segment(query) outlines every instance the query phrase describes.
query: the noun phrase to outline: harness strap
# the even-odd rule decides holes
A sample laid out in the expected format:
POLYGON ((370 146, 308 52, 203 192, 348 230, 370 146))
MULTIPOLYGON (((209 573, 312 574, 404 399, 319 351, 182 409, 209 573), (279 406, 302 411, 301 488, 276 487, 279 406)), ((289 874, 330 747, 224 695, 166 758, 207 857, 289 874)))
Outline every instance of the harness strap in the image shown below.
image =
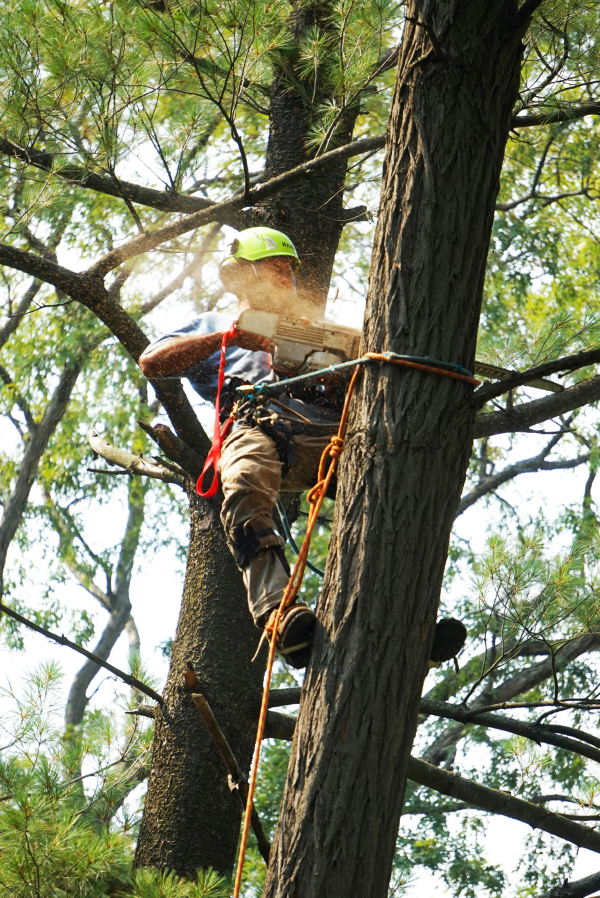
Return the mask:
POLYGON ((219 485, 218 476, 218 465, 220 460, 222 444, 228 433, 233 423, 232 418, 228 418, 222 428, 220 421, 220 404, 221 392, 225 378, 226 350, 227 342, 235 337, 237 333, 237 327, 235 321, 229 330, 223 334, 217 386, 217 394, 215 404, 215 417, 212 447, 207 457, 202 471, 196 483, 196 491, 202 498, 210 498, 216 494, 219 485), (212 467, 214 470, 212 482, 206 491, 202 490, 203 479, 212 467))

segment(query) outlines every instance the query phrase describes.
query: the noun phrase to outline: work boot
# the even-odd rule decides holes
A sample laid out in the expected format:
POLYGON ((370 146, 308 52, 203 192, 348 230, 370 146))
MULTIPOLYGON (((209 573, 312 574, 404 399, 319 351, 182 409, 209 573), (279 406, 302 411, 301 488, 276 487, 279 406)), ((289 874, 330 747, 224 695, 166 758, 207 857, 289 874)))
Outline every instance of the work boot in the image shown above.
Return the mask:
POLYGON ((461 621, 451 618, 439 620, 436 624, 434 639, 430 657, 430 667, 437 667, 442 663, 456 657, 463 647, 467 637, 467 631, 465 626, 461 621))
MULTIPOLYGON (((283 611, 279 623, 276 636, 276 647, 279 654, 283 656, 285 661, 297 669, 304 669, 308 661, 313 634, 316 622, 316 617, 313 611, 306 605, 299 603, 294 603, 283 611)), ((273 623, 278 609, 274 609, 269 618, 269 622, 273 623)))

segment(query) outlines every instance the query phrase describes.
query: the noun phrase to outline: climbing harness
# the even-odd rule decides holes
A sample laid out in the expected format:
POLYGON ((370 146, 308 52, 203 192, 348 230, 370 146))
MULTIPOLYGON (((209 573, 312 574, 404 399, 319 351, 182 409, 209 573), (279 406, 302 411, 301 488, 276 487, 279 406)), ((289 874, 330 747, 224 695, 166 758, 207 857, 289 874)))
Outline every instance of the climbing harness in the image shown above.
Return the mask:
MULTIPOLYGON (((482 384, 467 369, 460 365, 417 356, 403 355, 390 352, 378 353, 369 352, 360 358, 332 365, 322 369, 275 382, 238 385, 235 390, 252 401, 271 391, 317 377, 328 375, 352 367, 362 366, 375 361, 386 362, 463 381, 475 386, 482 384)), ((220 422, 221 413, 220 404, 221 392, 225 378, 226 350, 227 343, 237 335, 237 326, 235 321, 229 330, 223 335, 219 367, 213 439, 212 447, 207 457, 201 474, 196 485, 196 491, 202 498, 211 498, 218 490, 218 468, 222 445, 231 428, 236 416, 236 404, 222 427, 220 422), (205 492, 202 488, 204 477, 212 467, 214 470, 212 482, 205 492)))
MULTIPOLYGON (((306 532, 297 560, 274 619, 266 626, 271 635, 263 695, 259 717, 255 747, 239 851, 233 898, 239 898, 259 762, 268 706, 268 702, 277 641, 276 636, 283 611, 295 600, 301 587, 305 570, 308 564, 308 555, 312 534, 324 499, 332 479, 343 448, 350 403, 357 380, 364 366, 371 361, 378 361, 401 365, 464 381, 478 387, 480 383, 472 374, 461 366, 410 356, 401 356, 389 353, 368 353, 360 359, 332 366, 326 369, 279 382, 277 387, 352 365, 357 366, 351 378, 345 399, 338 432, 324 450, 320 460, 317 482, 307 495, 310 508, 306 532), (325 472, 328 460, 330 465, 325 472)), ((268 383, 239 387, 239 391, 247 393, 267 391, 272 385, 268 383)))

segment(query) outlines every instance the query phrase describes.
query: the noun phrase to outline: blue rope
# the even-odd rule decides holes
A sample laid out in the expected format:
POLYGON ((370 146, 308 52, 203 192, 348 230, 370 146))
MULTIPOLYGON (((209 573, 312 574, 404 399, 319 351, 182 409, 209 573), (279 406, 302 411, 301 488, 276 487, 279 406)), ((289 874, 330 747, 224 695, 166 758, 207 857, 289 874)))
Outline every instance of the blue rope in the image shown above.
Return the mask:
MULTIPOLYGON (((298 556, 300 551, 292 535, 289 521, 285 509, 281 500, 277 500, 277 507, 281 520, 285 535, 294 553, 298 556)), ((323 578, 325 573, 307 560, 306 565, 312 572, 323 578)))
MULTIPOLYGON (((278 389, 284 386, 338 371, 350 367, 362 364, 372 363, 380 360, 367 357, 357 359, 332 365, 322 369, 275 382, 268 382, 238 386, 237 391, 245 394, 260 393, 278 389)), ((462 365, 416 356, 399 354, 391 352, 380 353, 390 360, 408 361, 439 368, 443 370, 451 371, 469 377, 473 377, 472 373, 462 365)))

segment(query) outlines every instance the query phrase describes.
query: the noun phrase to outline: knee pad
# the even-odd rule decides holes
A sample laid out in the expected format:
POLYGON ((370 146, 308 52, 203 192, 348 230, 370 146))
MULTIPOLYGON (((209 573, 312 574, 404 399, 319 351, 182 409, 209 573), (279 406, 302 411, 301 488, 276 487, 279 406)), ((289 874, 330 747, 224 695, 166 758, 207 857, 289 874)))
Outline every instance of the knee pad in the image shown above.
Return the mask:
POLYGON ((238 567, 244 570, 255 556, 266 549, 280 550, 277 553, 279 558, 283 557, 284 568, 289 572, 289 567, 280 543, 281 539, 272 527, 256 531, 248 521, 243 524, 238 525, 227 532, 227 542, 238 567))

